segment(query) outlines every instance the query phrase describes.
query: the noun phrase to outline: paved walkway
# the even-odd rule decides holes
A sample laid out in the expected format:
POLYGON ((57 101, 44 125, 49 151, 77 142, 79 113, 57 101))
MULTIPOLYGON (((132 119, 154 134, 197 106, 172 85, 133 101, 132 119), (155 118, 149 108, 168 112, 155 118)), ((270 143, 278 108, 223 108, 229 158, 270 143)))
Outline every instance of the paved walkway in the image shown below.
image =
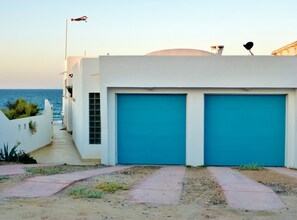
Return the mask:
POLYGON ((285 207, 284 204, 274 192, 273 190, 255 181, 248 178, 240 173, 235 171, 230 168, 220 167, 208 167, 208 169, 211 173, 216 179, 222 190, 224 194, 228 204, 233 208, 237 209, 254 210, 270 210, 277 209, 285 207))
POLYGON ((282 167, 268 167, 270 168, 266 168, 268 169, 278 173, 282 174, 295 178, 297 178, 297 170, 294 170, 282 167))
POLYGON ((24 180, 19 184, 9 189, 7 189, 0 193, 0 196, 9 197, 25 197, 29 198, 34 197, 48 197, 60 191, 71 184, 77 181, 83 180, 92 177, 104 174, 106 174, 125 169, 130 168, 130 166, 113 166, 115 167, 99 168, 101 169, 82 171, 75 172, 68 174, 61 174, 49 176, 39 176, 31 178, 24 180))
POLYGON ((13 175, 24 174, 25 172, 24 168, 31 167, 44 167, 60 165, 62 164, 27 164, 29 165, 22 164, 18 164, 16 165, 1 165, 0 168, 0 176, 6 176, 13 175))
POLYGON ((185 172, 185 167, 179 166, 171 166, 169 167, 164 167, 155 172, 152 176, 142 181, 134 186, 132 190, 130 190, 128 198, 128 202, 135 203, 141 203, 164 204, 179 204, 180 195, 182 190, 182 185, 183 179, 185 172))
POLYGON ((53 127, 53 142, 49 145, 32 152, 29 154, 35 159, 36 159, 38 163, 60 163, 64 164, 65 163, 71 165, 80 165, 97 164, 101 161, 97 160, 97 161, 82 162, 79 153, 72 139, 72 136, 65 130, 61 130, 62 128, 62 124, 60 123, 55 122, 54 126, 53 127))

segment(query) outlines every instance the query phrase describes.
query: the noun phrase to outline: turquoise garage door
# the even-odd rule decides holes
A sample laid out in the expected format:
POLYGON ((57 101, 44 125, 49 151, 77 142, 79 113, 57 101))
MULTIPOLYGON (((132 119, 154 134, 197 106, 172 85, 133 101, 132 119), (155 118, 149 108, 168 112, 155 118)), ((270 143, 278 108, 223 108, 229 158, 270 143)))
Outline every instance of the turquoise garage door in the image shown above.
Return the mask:
POLYGON ((178 164, 180 165, 185 164, 185 147, 186 143, 185 139, 186 127, 186 95, 159 95, 131 94, 117 94, 117 129, 118 163, 121 164, 178 164))
POLYGON ((256 164, 266 166, 284 166, 285 138, 286 95, 205 95, 205 165, 239 165, 256 164))

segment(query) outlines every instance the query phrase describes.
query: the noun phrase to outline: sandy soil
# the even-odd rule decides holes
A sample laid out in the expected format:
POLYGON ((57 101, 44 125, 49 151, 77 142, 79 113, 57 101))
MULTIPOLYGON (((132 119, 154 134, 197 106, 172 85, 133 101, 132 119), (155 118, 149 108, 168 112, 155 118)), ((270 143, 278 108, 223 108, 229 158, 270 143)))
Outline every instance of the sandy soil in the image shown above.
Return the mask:
MULTIPOLYGON (((252 219, 297 219, 297 196, 292 188, 284 194, 279 194, 281 198, 287 205, 285 209, 269 212, 248 212, 244 210, 234 210, 228 207, 225 202, 222 194, 213 179, 205 168, 187 168, 184 180, 183 189, 180 204, 176 205, 131 204, 127 200, 128 191, 117 191, 114 193, 105 193, 102 198, 98 199, 78 198, 80 199, 72 198, 68 193, 72 187, 85 186, 92 188, 102 182, 115 182, 131 186, 131 187, 140 180, 150 175, 159 168, 158 167, 149 166, 145 167, 135 167, 130 169, 107 175, 100 176, 76 183, 57 194, 48 198, 25 199, 23 198, 0 198, 0 219, 11 219, 15 220, 22 219, 66 219, 86 220, 91 219, 101 220, 118 219, 159 219, 252 219)), ((0 181, 0 191, 12 184, 19 181, 26 176, 21 175, 9 179, 0 181)), ((269 176, 274 178, 275 181, 279 181, 278 174, 269 171, 269 176)))

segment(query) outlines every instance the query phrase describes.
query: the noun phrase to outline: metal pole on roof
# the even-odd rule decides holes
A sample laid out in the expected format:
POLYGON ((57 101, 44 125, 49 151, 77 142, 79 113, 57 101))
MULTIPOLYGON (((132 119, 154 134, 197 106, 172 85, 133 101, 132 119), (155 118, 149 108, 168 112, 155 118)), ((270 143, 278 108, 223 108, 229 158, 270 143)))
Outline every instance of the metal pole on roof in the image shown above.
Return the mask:
POLYGON ((66 28, 65 43, 65 61, 67 58, 67 51, 68 47, 67 49, 68 43, 68 19, 66 19, 66 28))

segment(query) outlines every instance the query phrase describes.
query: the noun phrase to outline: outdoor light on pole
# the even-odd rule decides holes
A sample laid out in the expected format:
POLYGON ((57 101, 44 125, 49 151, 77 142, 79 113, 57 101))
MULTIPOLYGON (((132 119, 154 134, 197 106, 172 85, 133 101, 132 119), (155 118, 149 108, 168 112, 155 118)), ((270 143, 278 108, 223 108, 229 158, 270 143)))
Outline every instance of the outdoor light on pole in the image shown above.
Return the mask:
MULTIPOLYGON (((65 62, 67 58, 68 42, 68 19, 66 19, 66 27, 65 42, 65 62)), ((83 21, 87 22, 88 17, 86 16, 81 16, 83 17, 75 18, 71 18, 71 21, 76 22, 83 21)))

